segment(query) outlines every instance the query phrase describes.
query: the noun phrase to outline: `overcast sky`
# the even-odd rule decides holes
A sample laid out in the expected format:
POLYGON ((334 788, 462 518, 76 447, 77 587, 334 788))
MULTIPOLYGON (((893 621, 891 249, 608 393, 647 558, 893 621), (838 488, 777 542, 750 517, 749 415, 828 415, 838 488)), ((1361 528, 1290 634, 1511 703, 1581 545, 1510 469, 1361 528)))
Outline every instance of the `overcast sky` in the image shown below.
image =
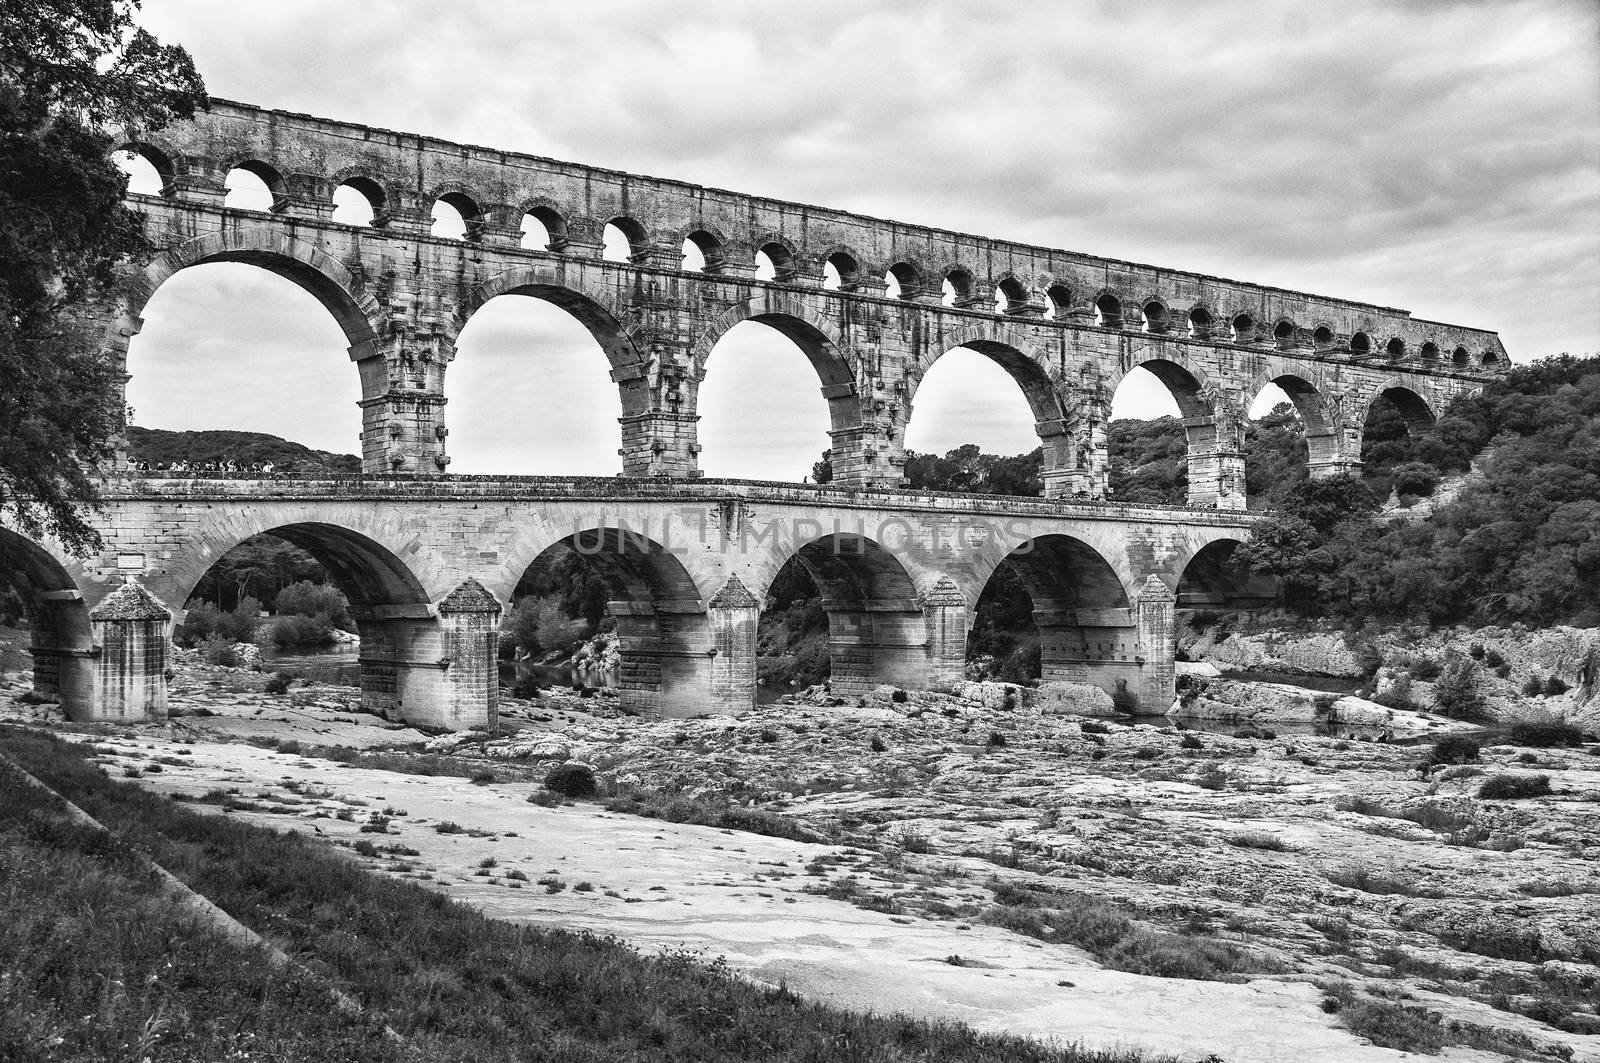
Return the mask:
MULTIPOLYGON (((1514 359, 1600 351, 1600 12, 1592 1, 1466 2, 897 4, 823 0, 794 5, 593 0, 560 4, 146 0, 141 22, 161 39, 187 47, 213 94, 251 103, 1407 309, 1417 316, 1497 330, 1514 359)), ((338 330, 308 295, 249 266, 204 266, 178 275, 153 298, 130 361, 135 422, 157 428, 255 428, 342 452, 356 449, 358 387, 338 330)), ((492 304, 465 331, 447 381, 452 472, 616 472, 617 400, 597 345, 563 312, 531 299, 492 304)), ((765 327, 747 322, 713 351, 700 411, 707 474, 798 479, 827 444, 825 406, 803 355, 765 327)), ((1036 445, 1019 391, 980 355, 942 359, 919 398, 907 445, 938 452, 968 441, 1008 454, 1036 445)), ((1116 402, 1125 415, 1162 412, 1161 396, 1129 386, 1116 402)))

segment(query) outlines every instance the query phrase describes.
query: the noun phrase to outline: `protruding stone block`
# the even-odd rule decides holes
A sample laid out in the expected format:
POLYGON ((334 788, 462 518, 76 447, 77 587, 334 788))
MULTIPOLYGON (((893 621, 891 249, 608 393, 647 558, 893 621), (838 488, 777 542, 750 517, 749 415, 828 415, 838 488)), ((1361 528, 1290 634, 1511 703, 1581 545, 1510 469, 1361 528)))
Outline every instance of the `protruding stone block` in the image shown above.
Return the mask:
POLYGON ((444 666, 437 726, 462 729, 478 726, 492 726, 497 720, 498 698, 498 631, 502 608, 498 600, 475 579, 469 577, 439 603, 438 611, 444 666))
POLYGON ((756 653, 760 603, 736 575, 732 575, 707 604, 715 655, 710 660, 710 682, 712 703, 722 711, 742 711, 754 708, 756 703, 756 653))

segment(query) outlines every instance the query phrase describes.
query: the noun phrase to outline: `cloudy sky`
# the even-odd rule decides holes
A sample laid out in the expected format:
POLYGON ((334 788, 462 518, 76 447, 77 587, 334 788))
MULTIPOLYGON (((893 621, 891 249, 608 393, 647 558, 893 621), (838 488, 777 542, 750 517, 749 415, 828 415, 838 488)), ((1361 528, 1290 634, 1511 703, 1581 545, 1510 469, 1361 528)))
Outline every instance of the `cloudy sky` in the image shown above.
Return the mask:
MULTIPOLYGON (((1417 316, 1498 330, 1514 359, 1600 351, 1600 8, 1590 0, 1168 3, 900 4, 823 0, 794 5, 587 0, 581 3, 389 2, 218 4, 211 0, 146 0, 141 21, 159 37, 188 47, 213 94, 268 106, 853 210, 858 212, 1407 308, 1417 316)), ((340 335, 309 295, 246 266, 204 266, 178 275, 152 301, 130 362, 136 424, 258 429, 341 452, 355 450, 357 385, 340 335)), ((617 401, 598 348, 563 312, 531 299, 490 305, 465 331, 447 382, 454 472, 616 472, 617 401)), ((747 322, 714 351, 700 409, 707 474, 798 479, 826 444, 826 410, 804 357, 769 329, 747 322)), ((970 441, 1004 454, 1035 446, 1022 397, 1006 376, 975 354, 957 352, 930 374, 906 439, 915 450, 943 450, 970 441)), ((1162 413, 1159 391, 1129 385, 1116 399, 1121 414, 1162 413)))

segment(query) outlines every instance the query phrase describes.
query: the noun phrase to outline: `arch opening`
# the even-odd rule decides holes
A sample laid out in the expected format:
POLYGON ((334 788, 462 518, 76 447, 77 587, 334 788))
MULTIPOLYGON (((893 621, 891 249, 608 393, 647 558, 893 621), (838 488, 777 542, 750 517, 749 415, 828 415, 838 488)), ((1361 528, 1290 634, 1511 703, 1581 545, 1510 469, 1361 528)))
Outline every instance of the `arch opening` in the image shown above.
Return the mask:
POLYGON ((175 171, 173 164, 163 154, 148 146, 132 144, 122 147, 112 154, 113 163, 129 178, 127 190, 129 194, 160 196, 169 195, 175 171))
POLYGON ((1256 339, 1256 324, 1254 318, 1248 314, 1238 314, 1231 321, 1231 338, 1234 343, 1243 344, 1253 343, 1256 339))
POLYGON ((666 715, 689 715, 709 711, 713 705, 708 673, 714 643, 697 586, 677 556, 656 540, 623 527, 577 531, 543 549, 524 571, 511 595, 512 603, 501 624, 501 676, 517 696, 532 696, 539 687, 558 683, 615 692, 626 711, 666 715), (545 666, 540 661, 550 657, 591 662, 545 666))
POLYGON ((805 543, 784 562, 767 590, 757 644, 766 663, 757 666, 769 689, 827 680, 836 693, 861 694, 882 683, 918 688, 926 683, 929 671, 928 633, 915 585, 894 554, 869 536, 835 533, 805 543))
POLYGON ((1275 325, 1273 334, 1275 345, 1281 350, 1289 350, 1298 346, 1298 330, 1292 321, 1285 319, 1280 321, 1275 325))
POLYGON ((1004 277, 996 284, 995 295, 995 312, 1004 314, 1028 310, 1030 306, 1028 289, 1014 277, 1004 277))
POLYGON ((1212 314, 1202 307, 1194 307, 1188 315, 1189 333, 1192 337, 1203 339, 1212 337, 1214 324, 1212 314))
POLYGON ((796 263, 793 253, 784 245, 775 241, 766 244, 757 250, 755 279, 783 283, 792 283, 797 277, 796 263))
MULTIPOLYGON (((26 634, 34 695, 59 702, 68 719, 89 719, 94 705, 93 634, 87 606, 74 581, 61 562, 39 544, 9 529, 0 528, 0 626, 17 629, 26 634)), ((26 661, 6 661, 4 668, 26 667, 26 661)))
POLYGON ((1232 558, 1241 540, 1221 539, 1206 545, 1191 557, 1181 573, 1177 589, 1177 609, 1189 611, 1189 620, 1195 624, 1204 619, 1204 614, 1219 611, 1251 610, 1270 607, 1278 600, 1279 588, 1275 578, 1247 571, 1234 564, 1232 558))
POLYGON ((475 241, 482 235, 483 221, 480 209, 470 197, 460 192, 446 192, 436 199, 431 209, 432 225, 429 233, 437 238, 468 241, 475 241))
POLYGON ((905 262, 898 262, 889 268, 884 277, 886 288, 886 295, 891 298, 909 300, 918 298, 921 294, 920 275, 913 266, 905 262))
POLYGON ((1056 471, 1073 445, 1063 434, 1063 417, 1052 384, 1040 366, 1010 346, 990 341, 972 341, 942 353, 924 373, 914 393, 914 411, 905 430, 906 459, 904 473, 909 489, 1035 496, 1043 494, 1048 472, 1056 471))
POLYGON ((687 235, 682 244, 682 270, 690 272, 717 273, 725 262, 721 243, 712 235, 702 230, 698 230, 687 235))
POLYGON ((360 306, 335 281, 286 256, 224 251, 187 266, 161 283, 141 311, 145 327, 129 342, 127 400, 130 410, 130 457, 148 464, 242 463, 252 465, 307 463, 334 472, 348 469, 361 449, 363 379, 351 366, 349 353, 371 343, 371 329, 360 306), (300 453, 294 443, 322 453, 300 453))
POLYGON ((632 218, 620 216, 608 222, 603 231, 603 245, 602 258, 606 261, 628 263, 634 262, 647 251, 648 237, 642 225, 632 218))
POLYGON ((1163 334, 1170 331, 1170 317, 1168 309, 1163 303, 1157 300, 1152 300, 1145 303, 1143 310, 1144 325, 1143 330, 1148 333, 1163 334))
POLYGON ((1045 290, 1045 297, 1049 318, 1057 320, 1066 319, 1070 314, 1072 307, 1072 296, 1070 290, 1063 284, 1052 284, 1045 290))
POLYGON ((858 282, 860 274, 859 262, 851 255, 842 251, 830 254, 825 261, 823 275, 823 288, 827 290, 847 290, 854 287, 858 282))
POLYGON ((1083 541, 1067 535, 1045 535, 1022 544, 999 563, 989 577, 980 596, 969 641, 969 661, 1011 682, 1032 681, 1090 683, 1109 692, 1125 691, 1133 700, 1118 699, 1123 705, 1136 704, 1144 663, 1129 597, 1119 576, 1105 558, 1083 541))
POLYGON ((612 373, 634 357, 619 324, 602 308, 575 291, 552 284, 527 284, 510 289, 475 310, 455 338, 456 353, 449 370, 451 471, 492 476, 542 474, 608 476, 618 473, 619 418, 643 412, 649 405, 647 379, 638 373, 616 382, 612 373))
POLYGON ((1243 458, 1248 508, 1256 510, 1270 509, 1280 505, 1294 486, 1309 477, 1312 465, 1332 465, 1335 438, 1323 398, 1314 385, 1299 376, 1281 375, 1263 384, 1249 407, 1244 439, 1243 458))
POLYGON ((1123 328, 1123 319, 1121 302, 1113 295, 1109 293, 1104 293, 1097 298, 1094 305, 1097 325, 1107 328, 1123 328))
POLYGON ((226 196, 224 206, 229 209, 275 212, 282 212, 287 204, 288 192, 286 183, 276 170, 264 163, 252 160, 239 163, 229 171, 225 178, 226 196))
POLYGON ((1434 411, 1419 394, 1404 386, 1391 386, 1382 390, 1368 405, 1362 424, 1361 449, 1362 470, 1365 481, 1381 499, 1393 493, 1402 506, 1409 506, 1416 499, 1432 495, 1441 477, 1441 469, 1423 459, 1424 441, 1435 420, 1434 411))
POLYGON ((1109 493, 1114 500, 1169 506, 1183 505, 1191 501, 1194 472, 1190 464, 1196 455, 1215 443, 1214 415, 1202 395, 1200 382, 1185 367, 1163 358, 1142 362, 1123 376, 1112 396, 1110 423, 1107 428, 1109 493))
POLYGON ((1403 340, 1397 337, 1390 339, 1386 345, 1385 352, 1388 359, 1392 361, 1397 361, 1403 358, 1406 352, 1406 346, 1403 340))
POLYGON ((558 252, 565 246, 566 228, 564 219, 554 210, 545 206, 534 206, 524 212, 520 222, 521 239, 520 244, 523 248, 558 252))
POLYGON ((1325 325, 1320 325, 1313 331, 1313 346, 1319 350, 1331 349, 1335 343, 1335 336, 1331 328, 1325 325))
POLYGON ((842 355, 814 325, 785 313, 754 313, 720 335, 702 363, 696 407, 700 417, 698 439, 701 449, 701 468, 708 476, 801 482, 816 476, 830 478, 831 433, 846 431, 860 424, 861 411, 854 389, 854 376, 842 355))
POLYGON ((331 220, 337 223, 361 227, 377 227, 386 223, 386 196, 381 186, 370 178, 355 176, 345 180, 334 190, 331 220))
POLYGON ((941 306, 964 306, 970 304, 974 296, 974 283, 971 273, 959 266, 947 272, 941 284, 941 306))
POLYGON ((1359 355, 1364 355, 1371 352, 1371 339, 1365 332, 1358 331, 1352 335, 1349 345, 1350 352, 1359 355))

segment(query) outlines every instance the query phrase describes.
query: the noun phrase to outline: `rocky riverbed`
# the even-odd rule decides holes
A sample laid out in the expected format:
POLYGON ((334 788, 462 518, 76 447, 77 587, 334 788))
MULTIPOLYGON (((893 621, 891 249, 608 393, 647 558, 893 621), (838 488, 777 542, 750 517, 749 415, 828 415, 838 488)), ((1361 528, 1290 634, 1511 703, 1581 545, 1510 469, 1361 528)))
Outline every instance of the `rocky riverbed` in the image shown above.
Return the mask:
MULTIPOLYGON (((1465 762, 1420 767, 1443 728, 1416 745, 1308 735, 1278 737, 1258 721, 1233 734, 1116 722, 1075 713, 1066 695, 1043 699, 995 684, 952 684, 933 694, 883 687, 862 698, 837 698, 820 688, 744 715, 655 722, 625 715, 611 698, 551 690, 534 701, 506 700, 499 730, 433 737, 359 713, 353 689, 297 683, 287 694, 265 694, 263 674, 205 666, 185 655, 174 678, 171 722, 89 734, 109 769, 203 806, 320 834, 379 869, 427 882, 504 917, 607 930, 649 946, 700 949, 756 977, 846 1005, 956 1016, 977 1025, 1094 1044, 1133 1043, 1195 1059, 1352 1061, 1402 1059, 1371 1019, 1416 1024, 1443 1059, 1600 1059, 1600 758, 1589 745, 1538 749, 1489 743, 1465 762), (616 807, 721 824, 666 823, 589 802, 529 804, 551 766, 587 764, 616 807), (1512 801, 1478 796, 1488 778, 1546 779, 1548 792, 1512 801)), ((0 707, 7 717, 56 727, 53 706, 28 704, 21 675, 0 678, 0 707)))

